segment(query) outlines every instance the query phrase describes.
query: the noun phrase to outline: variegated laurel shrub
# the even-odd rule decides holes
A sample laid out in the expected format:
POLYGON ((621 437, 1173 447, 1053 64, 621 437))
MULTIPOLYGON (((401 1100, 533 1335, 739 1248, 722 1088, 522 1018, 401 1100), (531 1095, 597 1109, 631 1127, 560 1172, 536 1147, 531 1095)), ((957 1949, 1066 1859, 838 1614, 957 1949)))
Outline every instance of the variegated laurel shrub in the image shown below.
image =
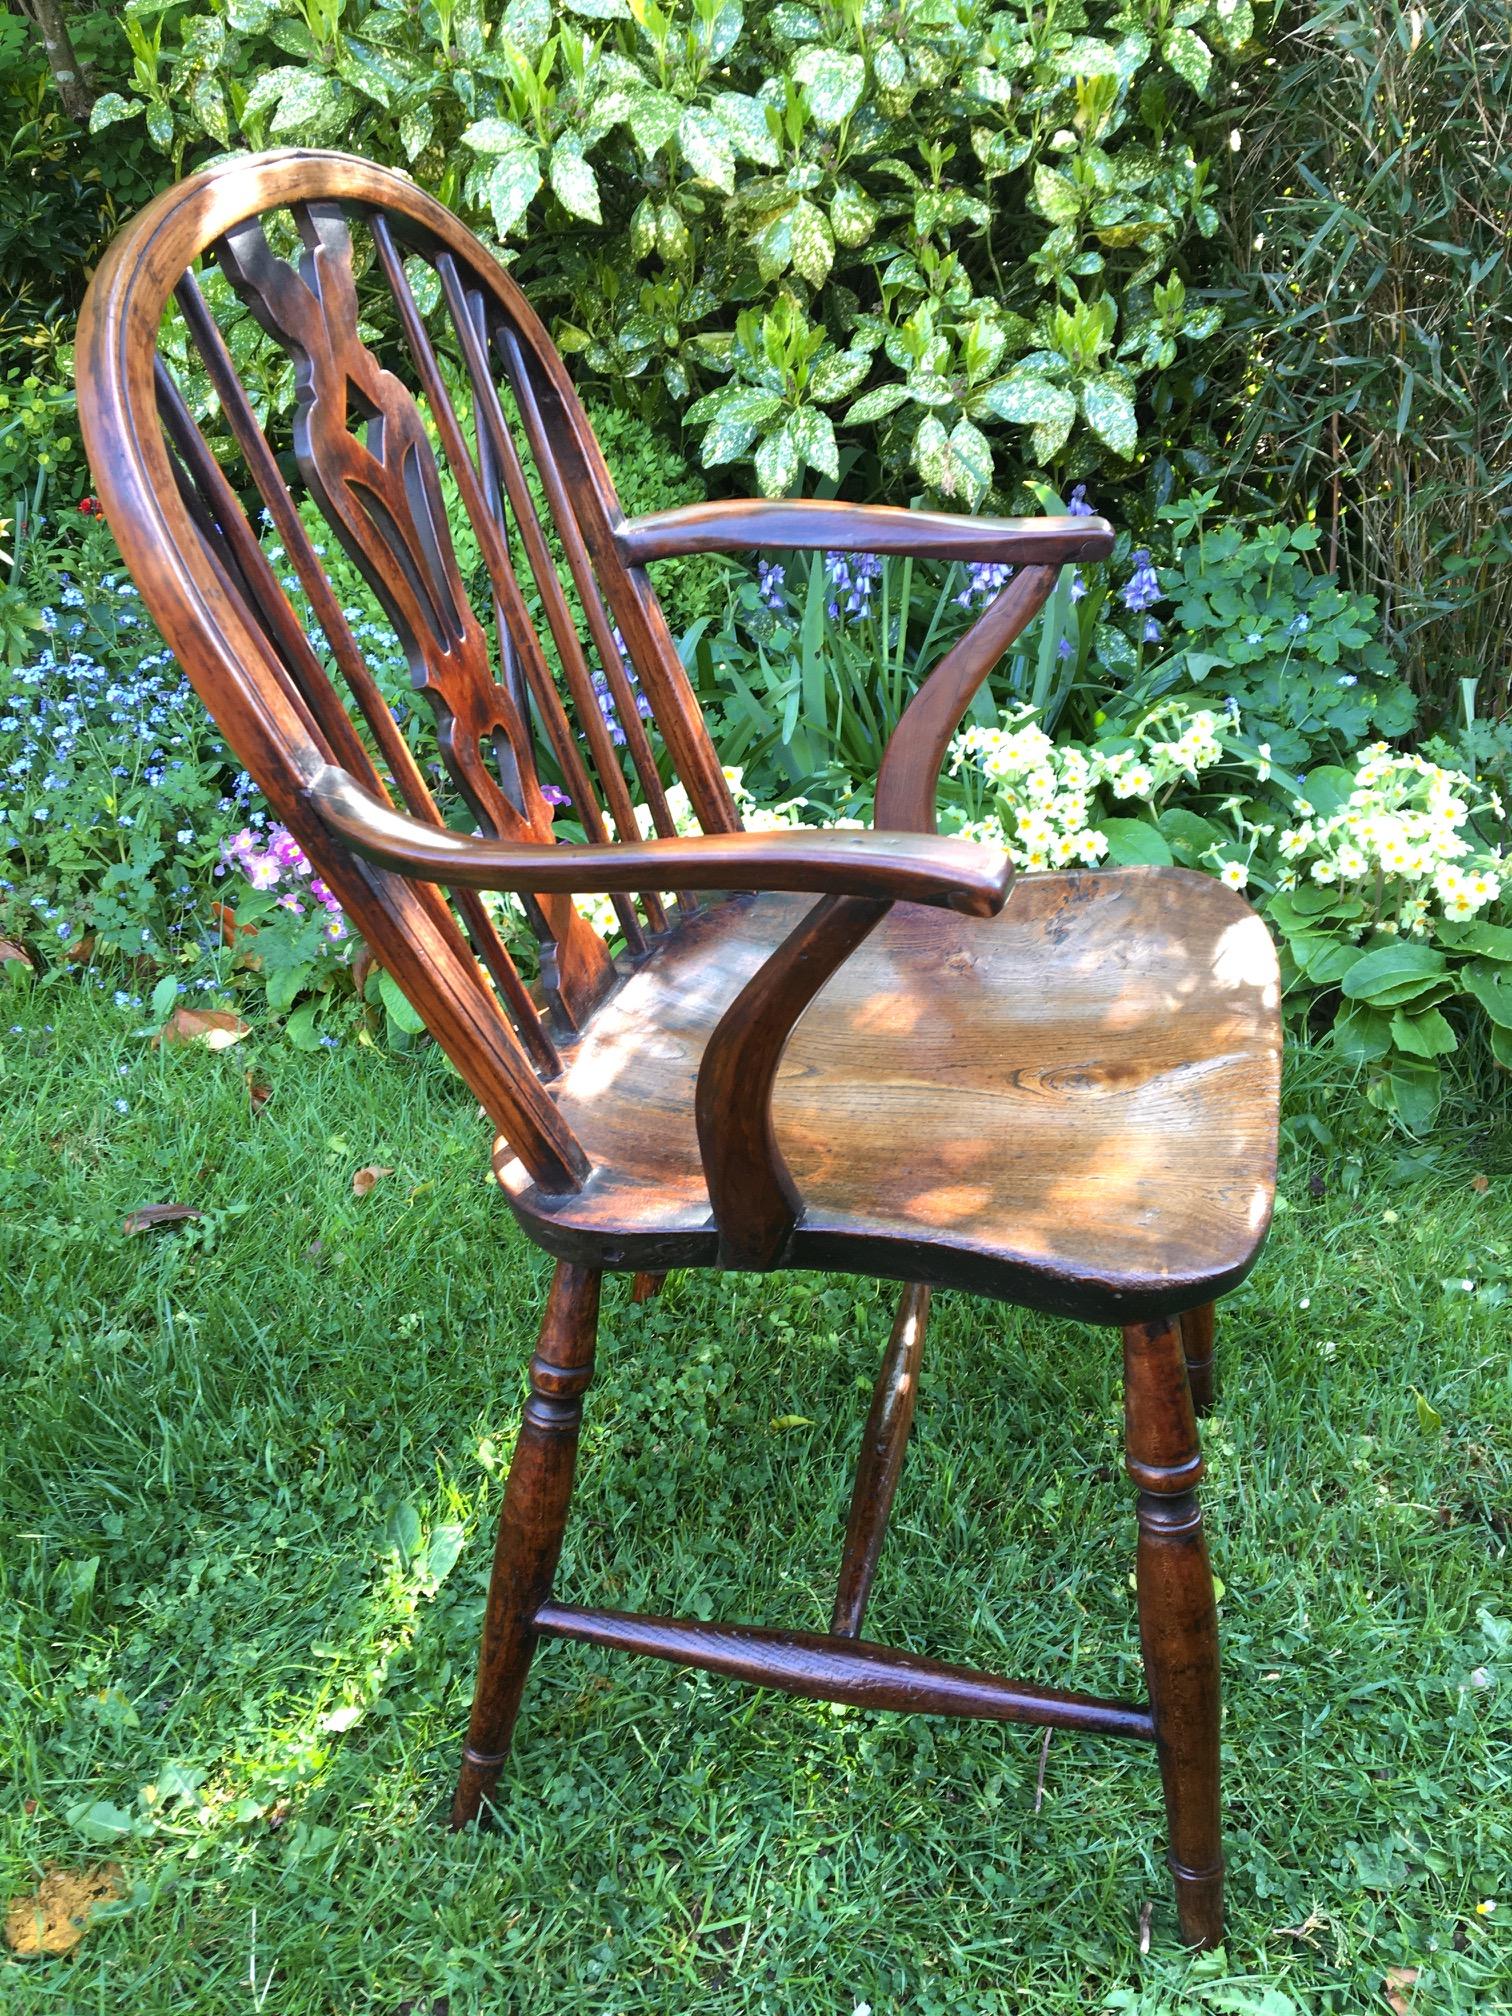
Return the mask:
POLYGON ((972 504, 1016 495, 1028 474, 1062 483, 1135 458, 1153 380, 1184 368, 1221 319, 1193 285, 1188 253, 1218 228, 1210 166, 1189 135, 1223 130, 1213 111, 1256 29, 1253 0, 792 0, 744 9, 738 0, 514 0, 496 14, 475 1, 226 0, 166 10, 160 0, 128 0, 121 17, 131 74, 95 104, 93 129, 140 117, 170 171, 235 145, 333 144, 404 166, 500 245, 578 368, 699 429, 705 466, 752 462, 760 490, 777 496, 838 475, 847 450, 872 458, 861 473, 972 504))

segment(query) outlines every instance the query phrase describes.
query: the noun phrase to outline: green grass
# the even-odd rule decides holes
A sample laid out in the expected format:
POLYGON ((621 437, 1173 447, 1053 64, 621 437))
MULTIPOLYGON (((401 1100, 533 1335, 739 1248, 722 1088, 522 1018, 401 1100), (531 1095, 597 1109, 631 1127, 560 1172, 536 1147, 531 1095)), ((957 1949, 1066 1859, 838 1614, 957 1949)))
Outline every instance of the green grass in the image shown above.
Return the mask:
MULTIPOLYGON (((310 1059, 260 1035, 230 1052, 151 1050, 107 997, 75 985, 6 991, 0 1052, 0 1188, 4 1209, 0 1737, 4 1895, 27 1893, 45 1865, 122 1861, 131 1895, 65 1960, 0 1963, 0 2008, 29 2012, 694 2012, 1133 2012, 1381 2010, 1387 1968, 1419 1968, 1415 2010, 1512 2009, 1512 1578, 1512 1156, 1472 1137, 1436 1158, 1289 1165, 1269 1254, 1226 1309, 1207 1501, 1222 1598, 1231 1934, 1225 1952, 1194 1962, 1176 1945, 1153 1760, 1145 1748, 1056 1734, 1035 1812, 1039 1732, 845 1712, 564 1645, 540 1656, 493 1836, 452 1838, 439 1825, 466 1716, 489 1540, 547 1270, 485 1180, 487 1131, 432 1051, 401 1059, 352 1044, 310 1059), (123 1213, 162 1200, 201 1206, 202 1224, 124 1238, 123 1213), (358 1201, 351 1174, 374 1161, 395 1170, 358 1201), (273 1086, 254 1115, 246 1069, 273 1086)), ((889 1317, 889 1291, 849 1279, 680 1277, 645 1308, 611 1286, 560 1588, 576 1599, 824 1627, 858 1428, 889 1317)), ((1130 1491, 1121 1477, 1116 1339, 949 1296, 938 1299, 916 1432, 867 1629, 893 1642, 1101 1693, 1137 1693, 1130 1491)))

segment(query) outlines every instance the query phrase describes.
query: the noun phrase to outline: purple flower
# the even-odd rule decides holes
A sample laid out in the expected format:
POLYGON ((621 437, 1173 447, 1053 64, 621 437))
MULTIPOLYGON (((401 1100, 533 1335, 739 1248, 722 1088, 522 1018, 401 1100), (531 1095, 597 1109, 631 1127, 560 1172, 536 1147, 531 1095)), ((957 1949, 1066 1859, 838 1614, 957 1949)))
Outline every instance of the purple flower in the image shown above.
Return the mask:
POLYGON ((1087 592, 1086 584, 1079 569, 1074 568, 1069 590, 1069 599, 1074 604, 1079 602, 1087 592))
POLYGON ((824 556, 825 573, 835 593, 828 606, 830 619, 843 621, 852 616, 870 616, 873 584, 881 577, 882 563, 876 554, 867 552, 853 553, 827 551, 824 556))
POLYGON ((1148 644, 1155 644, 1161 642, 1163 635, 1162 625, 1152 616, 1147 616, 1142 630, 1142 641, 1148 644))
POLYGON ((559 787, 549 784, 543 784, 541 788, 541 796, 547 804, 553 807, 560 807, 569 806, 571 802, 569 794, 559 787))
POLYGON ((1137 549, 1131 557, 1134 572, 1121 591, 1124 606, 1133 613, 1143 613, 1163 598, 1158 575, 1153 566, 1148 549, 1137 549))
POLYGON ((1067 514, 1077 517, 1090 517, 1095 515, 1093 508, 1086 500, 1086 484, 1078 484, 1073 489, 1066 505, 1067 514))
POLYGON ((1069 638, 1063 635, 1060 639, 1057 646, 1057 657, 1062 660, 1069 659, 1073 654, 1073 647, 1069 638))
POLYGON ((759 561, 758 566, 758 594, 761 601, 771 610, 781 610, 786 606, 785 577, 785 568, 782 564, 759 561))
MULTIPOLYGON (((591 674, 591 682, 600 712, 608 728, 612 746, 624 747, 626 739, 606 673, 600 668, 591 674)), ((630 664, 628 651, 620 632, 616 627, 611 633, 639 716, 644 719, 652 717, 651 703, 641 691, 636 675, 630 664)))
POLYGON ((969 564, 967 586, 954 598, 959 605, 968 608, 993 600, 1004 588, 1012 575, 1013 569, 1004 563, 977 562, 969 564))

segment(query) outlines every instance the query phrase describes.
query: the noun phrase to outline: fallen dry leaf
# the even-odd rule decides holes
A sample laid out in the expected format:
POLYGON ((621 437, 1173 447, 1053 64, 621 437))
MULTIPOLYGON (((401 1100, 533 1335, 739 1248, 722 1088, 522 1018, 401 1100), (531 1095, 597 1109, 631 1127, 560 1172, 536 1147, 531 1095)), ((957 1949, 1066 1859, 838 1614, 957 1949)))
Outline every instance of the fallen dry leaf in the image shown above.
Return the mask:
POLYGON ((254 1113, 260 1112, 272 1095, 272 1084, 259 1078, 253 1069, 248 1069, 244 1074, 251 1108, 254 1113))
POLYGON ((21 1957, 52 1956, 68 1953, 83 1937, 94 1910, 124 1895, 124 1876, 119 1864, 111 1863, 76 1872, 50 1867, 33 1893, 10 1904, 4 1927, 5 1942, 21 1957))
POLYGON ((127 1236, 138 1234, 160 1226, 200 1219, 203 1214, 197 1208, 177 1203, 163 1203, 140 1207, 123 1218, 122 1229, 127 1236))
POLYGON ((165 1043, 200 1043, 213 1050, 222 1050, 239 1042, 251 1033, 250 1027, 231 1011, 180 1007, 175 1009, 152 1040, 152 1048, 165 1043))
POLYGON ((1483 1194, 1489 1190, 1489 1178, 1483 1174, 1476 1174, 1471 1181, 1471 1190, 1478 1194, 1483 1194))
POLYGON ((380 1179, 394 1173, 393 1168, 379 1165, 366 1165, 355 1172, 352 1181, 352 1188, 355 1195, 361 1197, 366 1196, 380 1179))
POLYGON ((87 933, 66 950, 65 957, 69 962, 79 964, 86 963, 92 958, 95 942, 94 933, 87 933))
POLYGON ((233 948, 239 939, 255 936, 258 928, 252 924, 238 924, 234 909, 222 902, 216 902, 211 904, 211 911, 219 928, 223 943, 233 948))
POLYGON ((1419 1969, 1408 1967, 1393 1967, 1386 1970, 1384 1985, 1384 1992, 1387 2001, 1397 2016, 1407 2016, 1411 2006, 1409 1992, 1419 1977, 1419 1969))
POLYGON ((4 938, 0 938, 0 965, 11 963, 19 964, 30 970, 34 970, 34 961, 25 947, 18 943, 4 938))

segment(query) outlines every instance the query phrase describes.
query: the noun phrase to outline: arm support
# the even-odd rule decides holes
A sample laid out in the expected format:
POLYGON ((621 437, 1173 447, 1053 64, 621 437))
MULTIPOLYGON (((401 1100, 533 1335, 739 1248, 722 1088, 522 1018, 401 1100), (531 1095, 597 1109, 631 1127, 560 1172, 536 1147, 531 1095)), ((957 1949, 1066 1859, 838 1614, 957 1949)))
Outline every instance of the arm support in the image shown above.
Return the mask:
POLYGON ((329 831, 355 853, 406 876, 456 886, 540 893, 614 892, 664 888, 788 891, 918 902, 983 917, 996 914, 1005 902, 1014 871, 1007 853, 967 841, 916 834, 798 828, 766 833, 741 832, 589 846, 550 845, 474 838, 422 823, 389 807, 340 767, 324 766, 306 786, 307 802, 329 831))
POLYGON ((788 549, 866 551, 951 561, 972 561, 1041 566, 1104 559, 1111 550, 1114 534, 1107 521, 1092 517, 997 518, 879 506, 859 506, 835 500, 750 500, 705 503, 654 513, 623 522, 613 536, 623 558, 632 566, 687 554, 788 549))

